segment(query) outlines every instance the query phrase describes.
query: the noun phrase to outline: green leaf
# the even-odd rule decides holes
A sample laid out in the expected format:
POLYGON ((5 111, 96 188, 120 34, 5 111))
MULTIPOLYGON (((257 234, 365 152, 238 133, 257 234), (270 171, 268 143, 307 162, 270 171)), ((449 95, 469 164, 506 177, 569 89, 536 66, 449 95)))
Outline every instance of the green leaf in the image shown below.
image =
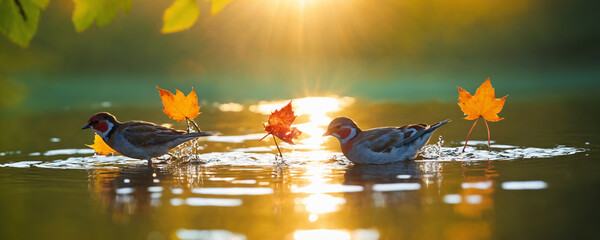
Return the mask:
POLYGON ((212 15, 216 15, 218 13, 223 9, 231 2, 234 0, 211 0, 211 13, 212 15))
POLYGON ((111 22, 120 9, 125 12, 129 12, 132 6, 133 0, 73 0, 75 4, 75 9, 73 13, 72 20, 75 26, 76 32, 81 32, 90 27, 93 23, 95 21, 98 27, 102 27, 111 22))
POLYGON ((0 31, 12 41, 22 47, 27 47, 30 41, 36 33, 41 11, 47 6, 49 0, 0 0, 0 31))
POLYGON ((190 28, 197 20, 199 16, 199 8, 195 0, 175 0, 173 4, 164 12, 163 19, 163 26, 160 32, 164 34, 168 33, 172 33, 184 30, 190 28))

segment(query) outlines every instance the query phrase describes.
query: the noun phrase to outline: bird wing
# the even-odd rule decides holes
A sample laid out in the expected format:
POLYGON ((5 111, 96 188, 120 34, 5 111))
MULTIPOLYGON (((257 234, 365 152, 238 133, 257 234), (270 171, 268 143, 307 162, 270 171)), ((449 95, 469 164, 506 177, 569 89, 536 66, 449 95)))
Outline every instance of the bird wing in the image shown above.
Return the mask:
POLYGON ((373 129, 361 132, 361 138, 354 142, 354 144, 358 144, 364 141, 366 146, 375 152, 388 152, 395 148, 410 144, 411 143, 426 133, 430 132, 430 127, 426 124, 413 124, 395 128, 393 127, 373 129))
POLYGON ((158 145, 173 141, 174 140, 181 137, 185 132, 173 129, 160 126, 152 123, 140 121, 134 121, 123 124, 124 129, 122 129, 124 138, 133 144, 138 145, 158 145))

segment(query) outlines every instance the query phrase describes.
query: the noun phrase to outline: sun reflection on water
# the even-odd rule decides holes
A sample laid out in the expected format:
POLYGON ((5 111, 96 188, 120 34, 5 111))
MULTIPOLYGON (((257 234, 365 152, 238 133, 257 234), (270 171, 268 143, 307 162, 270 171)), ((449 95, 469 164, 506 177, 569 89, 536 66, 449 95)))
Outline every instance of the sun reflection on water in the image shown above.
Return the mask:
MULTIPOLYGON (((338 194, 343 192, 343 185, 329 183, 332 179, 328 176, 332 174, 330 169, 318 167, 308 168, 303 177, 308 181, 308 185, 299 188, 297 185, 292 185, 292 192, 303 194, 311 194, 306 197, 298 198, 295 199, 296 209, 301 212, 306 211, 308 214, 308 222, 315 222, 319 219, 319 215, 339 211, 341 205, 346 204, 346 198, 333 196, 332 194, 338 194)), ((358 190, 362 191, 362 187, 358 190)), ((359 187, 357 186, 349 186, 352 187, 359 187)))
POLYGON ((301 203, 305 205, 305 209, 309 212, 313 214, 320 214, 325 213, 334 212, 338 210, 338 205, 345 204, 346 202, 344 198, 338 197, 334 197, 330 195, 326 194, 313 194, 308 197, 302 199, 301 203))
POLYGON ((293 237, 294 240, 313 240, 324 239, 331 240, 329 239, 343 240, 347 239, 348 240, 353 239, 374 240, 379 239, 380 235, 378 231, 374 229, 358 229, 351 231, 346 230, 330 229, 315 229, 311 230, 298 230, 294 232, 293 237))
MULTIPOLYGON (((309 137, 301 139, 299 142, 310 149, 318 149, 323 142, 322 134, 326 131, 326 128, 332 119, 328 114, 340 111, 340 110, 351 105, 355 102, 355 99, 351 97, 306 97, 292 100, 293 109, 296 115, 308 115, 308 122, 305 123, 295 124, 296 127, 309 137)), ((260 101, 258 104, 249 106, 250 111, 267 115, 280 108, 289 102, 288 100, 283 100, 281 101, 260 101)))
POLYGON ((347 231, 340 230, 320 229, 316 229, 314 230, 298 230, 294 232, 294 239, 297 240, 320 239, 346 239, 350 240, 351 238, 351 234, 347 231))

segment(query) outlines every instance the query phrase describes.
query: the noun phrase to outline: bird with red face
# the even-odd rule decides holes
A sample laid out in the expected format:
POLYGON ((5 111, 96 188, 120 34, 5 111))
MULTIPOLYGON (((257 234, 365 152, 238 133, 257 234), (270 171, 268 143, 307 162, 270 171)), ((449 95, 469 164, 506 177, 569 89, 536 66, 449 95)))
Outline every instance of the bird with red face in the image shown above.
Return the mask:
POLYGON ((416 158, 420 152, 421 148, 426 144, 435 130, 441 126, 449 122, 449 120, 442 121, 431 125, 423 124, 413 124, 401 127, 385 127, 366 130, 361 130, 353 120, 345 117, 339 117, 332 120, 323 136, 334 136, 339 140, 342 151, 348 160, 358 164, 383 164, 407 160, 412 160, 416 158))
POLYGON ((162 156, 169 152, 170 150, 183 143, 196 138, 206 136, 218 135, 218 132, 207 132, 189 133, 157 125, 151 122, 139 121, 135 121, 119 122, 112 114, 105 112, 99 112, 90 117, 87 123, 82 129, 92 128, 111 148, 123 155, 128 157, 146 160, 148 161, 148 165, 152 166, 152 158, 162 156))

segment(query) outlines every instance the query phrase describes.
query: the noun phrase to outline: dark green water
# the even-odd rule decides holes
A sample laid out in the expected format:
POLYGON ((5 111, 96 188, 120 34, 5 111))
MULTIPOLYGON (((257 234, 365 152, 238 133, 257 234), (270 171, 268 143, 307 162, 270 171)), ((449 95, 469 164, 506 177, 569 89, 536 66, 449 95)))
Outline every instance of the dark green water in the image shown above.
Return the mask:
MULTIPOLYGON (((122 120, 141 119, 157 122, 170 122, 158 108, 101 107, 83 111, 68 110, 56 113, 6 115, 0 121, 3 134, 0 144, 0 200, 0 239, 320 239, 540 239, 593 238, 598 223, 596 201, 600 194, 600 165, 597 102, 565 99, 558 101, 507 104, 501 115, 505 120, 490 124, 493 139, 497 145, 511 145, 513 149, 540 148, 550 150, 571 147, 584 152, 534 158, 522 158, 518 155, 509 155, 507 160, 472 159, 453 161, 428 160, 379 166, 348 166, 330 158, 340 155, 337 141, 329 138, 317 149, 303 149, 301 144, 294 149, 286 148, 283 154, 291 165, 282 167, 274 163, 274 151, 263 147, 271 147, 273 141, 203 141, 201 153, 212 154, 213 162, 156 164, 156 168, 150 169, 142 162, 117 158, 114 164, 88 154, 68 152, 52 156, 48 151, 60 149, 83 149, 92 142, 92 132, 79 130, 91 114, 99 110, 109 110, 122 120), (36 161, 23 166, 5 165, 23 161, 36 161), (510 184, 516 181, 517 187, 532 189, 513 190, 510 184), (67 165, 67 161, 79 161, 77 165, 67 165), (251 147, 264 148, 252 153, 251 147)), ((431 143, 436 143, 438 134, 443 136, 445 150, 459 149, 472 123, 463 119, 455 103, 380 103, 358 100, 352 105, 330 116, 351 116, 364 128, 452 119, 451 123, 438 130, 431 143)), ((261 122, 266 121, 267 116, 245 110, 241 112, 222 112, 209 104, 197 120, 204 130, 219 130, 226 136, 244 136, 262 132, 261 122)), ((484 125, 476 126, 471 139, 482 140, 486 138, 484 125)), ((308 117, 300 116, 297 123, 308 123, 308 117)), ((478 152, 486 153, 486 147, 478 145, 478 152)), ((506 150, 493 148, 498 153, 506 150)))

